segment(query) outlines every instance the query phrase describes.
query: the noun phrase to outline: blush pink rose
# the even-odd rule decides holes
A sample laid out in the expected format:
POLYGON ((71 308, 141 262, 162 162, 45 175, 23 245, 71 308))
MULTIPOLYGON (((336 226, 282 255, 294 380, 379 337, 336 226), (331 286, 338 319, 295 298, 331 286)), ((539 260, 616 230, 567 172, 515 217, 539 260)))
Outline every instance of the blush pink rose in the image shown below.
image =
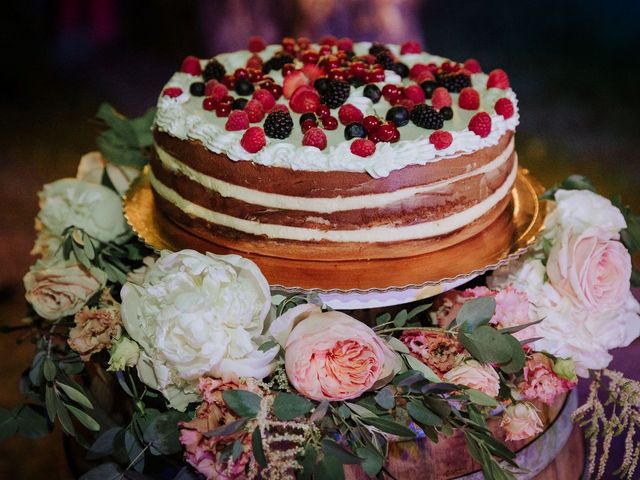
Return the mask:
POLYGON ((510 441, 525 440, 543 431, 543 424, 535 407, 529 403, 524 402, 511 405, 506 408, 500 425, 506 432, 506 439, 510 441))
POLYGON ((577 383, 558 376, 553 370, 553 365, 551 360, 546 356, 537 352, 531 356, 525 364, 523 380, 518 386, 519 391, 524 399, 531 401, 537 400, 550 405, 558 395, 566 392, 575 387, 577 383))
POLYGON ((486 364, 482 364, 475 360, 469 359, 462 361, 452 369, 447 372, 444 376, 445 381, 453 384, 462 385, 478 390, 494 398, 498 396, 500 387, 499 377, 494 368, 486 364))
POLYGON ((571 300, 575 304, 588 310, 601 312, 618 309, 624 302, 630 289, 631 261, 629 253, 620 242, 608 239, 608 233, 598 227, 591 227, 579 235, 573 234, 571 230, 566 230, 550 252, 547 264, 547 274, 552 285, 571 300))
POLYGON ((341 312, 332 311, 312 313, 295 326, 288 337, 285 347, 285 366, 288 377, 295 389, 304 396, 316 400, 338 401, 356 398, 373 387, 379 381, 392 375, 397 355, 365 324, 341 312))

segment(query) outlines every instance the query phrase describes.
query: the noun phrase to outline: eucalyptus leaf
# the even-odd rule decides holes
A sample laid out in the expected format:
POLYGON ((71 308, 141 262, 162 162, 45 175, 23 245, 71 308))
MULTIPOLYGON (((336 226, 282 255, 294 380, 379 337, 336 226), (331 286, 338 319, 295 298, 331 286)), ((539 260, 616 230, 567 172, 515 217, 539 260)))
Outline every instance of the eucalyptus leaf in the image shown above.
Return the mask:
POLYGON ((143 451, 144 453, 144 448, 137 438, 136 435, 129 431, 127 431, 124 438, 125 446, 129 460, 129 465, 135 470, 139 472, 143 472, 144 468, 145 461, 143 451))
POLYGON ((204 434, 207 437, 226 436, 231 435, 241 430, 245 426, 247 422, 247 418, 241 418, 223 425, 209 431, 204 434))
POLYGON ((407 387, 417 382, 424 381, 425 377, 423 373, 414 369, 408 370, 399 374, 393 379, 392 384, 402 387, 407 387))
POLYGON ((182 447, 179 441, 179 431, 178 422, 189 420, 187 413, 172 410, 156 416, 143 433, 145 442, 149 444, 151 453, 155 455, 170 455, 181 451, 182 447))
POLYGON ((382 431, 388 433, 404 438, 415 438, 415 433, 411 429, 390 419, 381 417, 373 416, 375 417, 362 417, 362 421, 367 424, 377 428, 382 431))
MULTIPOLYGON (((316 464, 318 454, 315 447, 310 443, 305 446, 304 453, 301 463, 302 469, 298 480, 309 480, 313 474, 316 464)), ((265 462, 266 465, 266 459, 265 462)))
POLYGON ((29 379, 34 386, 40 386, 43 375, 43 365, 46 358, 46 352, 43 350, 39 350, 36 354, 33 359, 29 373, 29 379))
POLYGON ((477 405, 495 408, 499 404, 496 400, 485 393, 475 389, 470 388, 465 391, 471 402, 477 405))
POLYGON ((114 437, 123 429, 120 427, 113 427, 101 433, 90 447, 86 456, 88 460, 93 460, 111 455, 113 452, 114 437))
POLYGON ((56 402, 56 394, 52 386, 47 385, 45 389, 45 404, 47 412, 49 419, 53 424, 57 415, 56 402))
POLYGON ((232 448, 232 460, 235 461, 239 458, 243 451, 243 445, 240 439, 236 439, 233 443, 232 448))
POLYGON ((122 470, 116 463, 110 462, 109 463, 103 464, 96 467, 83 474, 80 478, 80 480, 116 480, 121 478, 122 474, 122 470))
POLYGON ((344 472, 342 463, 336 458, 331 456, 325 455, 320 462, 316 463, 313 472, 313 476, 314 480, 344 480, 344 472))
POLYGON ((16 417, 18 432, 21 436, 28 438, 39 438, 49 433, 50 429, 46 412, 42 407, 38 406, 23 405, 18 411, 16 417))
POLYGON ((391 314, 387 312, 384 313, 376 317, 376 325, 382 325, 389 322, 391 319, 391 314))
POLYGON ((540 196, 541 199, 545 200, 554 200, 556 191, 560 189, 569 190, 589 190, 595 192, 595 188, 592 183, 587 177, 580 175, 575 175, 575 174, 568 177, 562 181, 554 185, 540 196))
POLYGON ((500 334, 496 329, 488 326, 480 326, 471 333, 459 332, 458 339, 474 358, 483 363, 505 363, 511 361, 512 349, 511 344, 505 335, 500 334))
POLYGON ((72 400, 85 407, 91 409, 93 408, 91 401, 87 398, 85 394, 79 390, 69 385, 65 384, 61 382, 56 382, 56 385, 63 390, 66 395, 72 400))
POLYGON ((388 410, 394 408, 395 404, 395 398, 393 389, 389 385, 378 392, 374 397, 377 404, 382 408, 388 410))
POLYGON ((225 402, 238 416, 243 417, 254 418, 258 413, 260 411, 261 397, 255 393, 244 390, 225 390, 223 393, 223 398, 225 402))
POLYGON ((400 328, 404 326, 406 324, 408 317, 408 313, 406 309, 402 309, 401 311, 397 313, 393 320, 393 323, 396 328, 400 328))
POLYGON ((75 428, 72 421, 67 408, 63 402, 57 396, 55 399, 55 406, 57 415, 61 425, 64 431, 71 436, 75 437, 75 428))
POLYGON ((392 336, 383 337, 388 346, 397 352, 405 354, 409 354, 410 352, 407 346, 401 341, 397 338, 392 336))
POLYGON ((500 369, 507 374, 516 373, 523 369, 526 361, 526 355, 519 340, 511 335, 503 335, 509 343, 511 347, 511 358, 509 362, 504 364, 500 364, 500 369))
POLYGON ((288 421, 307 414, 313 409, 314 403, 296 394, 284 392, 281 392, 276 395, 272 406, 274 415, 281 421, 288 421))
POLYGON ((0 408, 0 443, 10 437, 17 432, 18 428, 18 422, 12 411, 2 408, 0 408))
POLYGON ((407 320, 410 320, 414 318, 421 313, 427 310, 431 307, 432 303, 428 303, 426 304, 420 305, 416 307, 409 311, 407 318, 407 320))
POLYGON ((418 400, 412 399, 407 403, 407 410, 412 419, 416 421, 419 424, 434 427, 441 426, 443 422, 441 417, 436 414, 418 400))
POLYGON ((456 324, 460 326, 460 331, 467 333, 472 333, 477 327, 488 324, 495 312, 496 303, 494 297, 481 297, 467 301, 463 304, 458 313, 455 320, 456 324))
POLYGON ((430 367, 411 355, 405 355, 404 357, 408 364, 410 368, 421 373, 424 378, 432 382, 437 383, 441 382, 441 380, 430 367))
POLYGON ((272 348, 281 347, 278 343, 273 340, 268 340, 260 345, 258 349, 259 351, 264 352, 265 352, 272 349, 272 348))
POLYGON ((326 438, 321 441, 322 450, 326 456, 334 457, 339 460, 341 464, 360 464, 361 460, 359 457, 350 452, 333 440, 326 438))
POLYGON ((356 448, 356 453, 361 459, 361 466, 366 474, 371 477, 375 477, 382 469, 384 462, 384 457, 375 449, 369 446, 356 448))

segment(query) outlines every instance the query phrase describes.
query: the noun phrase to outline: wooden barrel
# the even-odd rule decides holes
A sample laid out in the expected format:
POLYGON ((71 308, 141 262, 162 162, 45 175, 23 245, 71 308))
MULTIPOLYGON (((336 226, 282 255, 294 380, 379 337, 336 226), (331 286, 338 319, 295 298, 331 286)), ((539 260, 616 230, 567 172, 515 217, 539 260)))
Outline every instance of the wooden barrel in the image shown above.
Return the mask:
MULTIPOLYGON (((583 439, 581 431, 573 425, 570 416, 577 406, 577 393, 574 389, 569 395, 559 397, 552 406, 540 406, 541 417, 545 425, 545 430, 532 440, 504 443, 517 454, 516 461, 523 471, 516 476, 520 480, 576 480, 580 478, 584 463, 583 439)), ((465 442, 462 434, 458 432, 450 437, 442 437, 437 444, 425 439, 415 441, 395 442, 390 444, 386 467, 393 476, 399 479, 443 479, 480 480, 484 478, 478 464, 467 453, 465 442)), ((345 470, 347 480, 363 480, 367 478, 359 467, 347 466, 345 470)), ((487 422, 495 437, 504 441, 505 433, 499 427, 499 419, 487 422)))

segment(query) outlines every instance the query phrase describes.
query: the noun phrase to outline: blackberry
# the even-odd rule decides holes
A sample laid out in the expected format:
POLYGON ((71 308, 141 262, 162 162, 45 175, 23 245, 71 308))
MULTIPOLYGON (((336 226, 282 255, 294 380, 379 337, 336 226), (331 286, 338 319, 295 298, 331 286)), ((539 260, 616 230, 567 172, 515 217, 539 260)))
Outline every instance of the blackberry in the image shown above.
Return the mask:
POLYGON ((264 131, 266 135, 271 138, 284 139, 290 136, 293 128, 293 122, 291 117, 288 113, 278 110, 268 114, 264 123, 264 131))
POLYGON ((453 111, 451 107, 449 107, 445 106, 440 109, 440 113, 443 117, 444 120, 451 120, 453 117, 453 111))
POLYGON ((326 77, 320 77, 314 81, 314 86, 320 95, 323 95, 326 91, 328 87, 329 83, 329 79, 326 77))
POLYGON ((410 71, 407 65, 403 63, 399 62, 398 62, 393 65, 392 70, 401 77, 405 78, 409 76, 410 71))
POLYGON ((377 56, 380 53, 386 52, 388 51, 387 47, 382 44, 378 43, 373 43, 371 47, 369 49, 369 54, 377 56))
POLYGON ((363 85, 364 85, 364 81, 362 78, 354 76, 352 76, 348 78, 348 83, 351 85, 355 88, 357 88, 363 85))
POLYGON ((385 70, 393 70, 395 63, 392 56, 387 52, 386 51, 376 55, 376 63, 380 64, 385 70))
POLYGON ((203 77, 205 82, 213 79, 221 81, 226 73, 226 69, 220 62, 214 59, 207 63, 203 71, 203 77))
POLYGON ((416 125, 423 128, 437 130, 442 128, 444 123, 443 115, 429 105, 421 104, 416 106, 411 110, 410 117, 411 121, 416 125))
POLYGON ((192 82, 190 86, 190 91, 191 95, 196 96, 204 96, 205 90, 205 84, 202 82, 192 82))
POLYGON ((338 80, 329 80, 326 90, 321 96, 322 103, 326 104, 329 108, 334 109, 339 107, 348 99, 350 92, 350 84, 346 82, 338 80))
POLYGON ((281 70, 284 65, 288 63, 293 63, 293 57, 287 54, 279 54, 281 55, 276 55, 265 62, 262 69, 263 73, 268 73, 272 70, 281 70))
POLYGON ((370 99, 373 103, 377 103, 380 99, 382 95, 380 88, 377 85, 373 84, 369 84, 365 86, 363 93, 364 96, 370 99))
POLYGON ((442 74, 437 76, 438 84, 446 88, 450 92, 459 93, 463 88, 471 86, 471 81, 470 76, 464 73, 453 73, 449 74, 442 74))
POLYGON ((248 100, 244 98, 238 98, 233 101, 231 106, 232 110, 244 110, 245 107, 248 102, 248 100))
POLYGON ((427 99, 431 99, 432 97, 433 92, 438 86, 438 85, 435 81, 429 80, 424 80, 420 85, 424 92, 427 99))

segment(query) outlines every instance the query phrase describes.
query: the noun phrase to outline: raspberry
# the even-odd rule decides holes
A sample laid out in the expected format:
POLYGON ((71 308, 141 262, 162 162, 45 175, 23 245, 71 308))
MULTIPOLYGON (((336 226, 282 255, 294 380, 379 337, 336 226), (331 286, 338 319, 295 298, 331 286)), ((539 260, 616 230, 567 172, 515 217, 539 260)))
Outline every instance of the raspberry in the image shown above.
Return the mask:
POLYGON ((421 53, 421 47, 420 43, 414 40, 413 40, 405 42, 401 45, 401 49, 400 51, 401 55, 408 54, 417 54, 421 53))
POLYGON ((442 128, 444 123, 444 118, 440 113, 431 106, 420 104, 413 108, 410 113, 410 120, 416 125, 423 128, 437 130, 442 128))
POLYGON ((431 71, 427 65, 423 64, 416 64, 410 69, 409 78, 412 80, 416 81, 420 83, 418 79, 425 74, 429 75, 432 78, 424 78, 427 79, 434 79, 433 75, 431 71))
POLYGON ((350 38, 344 37, 337 41, 337 48, 346 52, 354 51, 353 50, 353 42, 350 38))
POLYGON ((450 95, 447 89, 443 87, 438 87, 433 91, 432 96, 432 105, 435 109, 439 110, 444 107, 450 107, 452 104, 452 100, 450 95))
POLYGON ((244 133, 240 141, 241 146, 249 153, 255 153, 262 149, 266 144, 266 140, 264 132, 262 128, 257 126, 255 126, 247 129, 244 133))
POLYGON ((164 89, 162 93, 163 95, 171 98, 175 98, 179 96, 183 93, 183 90, 179 87, 168 87, 164 89))
POLYGON ((258 101, 262 104, 264 111, 270 111, 273 107, 275 105, 275 101, 274 97, 269 90, 265 89, 257 89, 251 98, 258 101))
POLYGON ((469 122, 468 128, 477 135, 483 138, 488 136, 491 131, 491 118, 489 114, 485 112, 479 112, 472 117, 469 122))
POLYGON ((202 74, 202 71, 199 59, 194 56, 186 56, 183 61, 180 70, 181 72, 189 74, 193 76, 198 76, 202 74))
POLYGON ((437 130, 430 135, 429 138, 430 143, 433 144, 437 151, 438 150, 445 149, 451 145, 453 138, 450 132, 442 130, 437 130))
POLYGON ((284 139, 290 136, 293 126, 293 122, 289 113, 280 110, 276 111, 272 111, 267 117, 264 123, 264 130, 266 135, 271 138, 284 139))
POLYGON ((222 81, 226 73, 225 67, 217 60, 214 59, 207 63, 203 72, 202 73, 205 82, 214 79, 222 81))
POLYGON ((425 93, 421 87, 417 85, 408 85, 404 90, 404 97, 410 100, 416 104, 424 103, 426 99, 425 93))
POLYGON ((306 131, 303 137, 302 144, 306 146, 310 146, 315 147, 321 150, 325 149, 327 145, 327 139, 325 134, 321 128, 313 127, 306 131))
POLYGON ((273 108, 268 112, 271 113, 279 111, 284 113, 289 114, 289 110, 287 106, 283 104, 275 104, 273 108))
POLYGON ((337 108, 345 102, 349 96, 351 87, 349 83, 337 80, 329 80, 326 91, 321 97, 322 103, 326 104, 330 108, 337 108))
POLYGON ((340 121, 343 125, 347 125, 354 122, 361 122, 364 117, 363 113, 356 107, 350 104, 345 104, 340 107, 338 112, 338 116, 340 121))
POLYGON ((264 40, 260 37, 258 36, 250 36, 248 42, 248 50, 253 53, 256 53, 261 51, 265 49, 266 48, 266 44, 264 40))
POLYGON ((215 82, 215 80, 207 82, 205 89, 205 94, 210 97, 215 101, 218 102, 228 95, 228 91, 227 87, 223 84, 219 83, 214 84, 210 86, 211 82, 215 82))
POLYGON ((300 114, 310 112, 314 112, 320 104, 320 97, 314 88, 306 85, 302 85, 296 90, 291 97, 289 105, 292 111, 300 114))
POLYGON ((472 58, 468 58, 464 63, 464 69, 473 74, 476 73, 481 73, 482 71, 480 64, 477 59, 472 58))
POLYGON ((512 102, 507 98, 500 98, 495 104, 494 108, 495 108, 496 113, 502 116, 507 119, 513 116, 514 112, 514 107, 512 102))
POLYGON ((224 128, 229 131, 235 131, 244 130, 249 128, 249 118, 246 112, 239 110, 234 110, 230 113, 224 128))
POLYGON ((247 61, 246 65, 247 69, 258 69, 261 73, 263 63, 261 58, 257 54, 253 54, 247 61))
MULTIPOLYGON (((465 73, 455 71, 451 73, 439 74, 437 78, 439 85, 444 87, 451 92, 457 93, 461 91, 466 87, 471 87, 471 81, 469 75, 465 73)), ((453 67, 449 67, 450 70, 453 67)))
POLYGON ((465 87, 460 93, 458 101, 460 108, 467 110, 478 110, 480 103, 480 97, 478 91, 470 87, 465 87))
POLYGON ((253 123, 260 122, 264 118, 265 110, 262 103, 256 99, 252 99, 245 105, 244 110, 247 114, 250 122, 253 123))
POLYGON ((508 89, 510 86, 509 79, 505 71, 501 69, 493 69, 489 74, 487 82, 487 88, 491 88, 508 89))
POLYGON ((289 99, 293 94, 300 86, 307 85, 309 81, 304 72, 300 71, 293 71, 288 75, 284 78, 283 85, 283 93, 285 98, 289 99))
POLYGON ((375 143, 368 139, 358 138, 351 143, 350 149, 352 153, 361 157, 367 157, 372 155, 375 151, 376 147, 375 143))
POLYGON ((325 45, 332 46, 336 45, 338 40, 335 36, 331 35, 326 35, 322 37, 321 38, 319 42, 320 45, 325 45))

